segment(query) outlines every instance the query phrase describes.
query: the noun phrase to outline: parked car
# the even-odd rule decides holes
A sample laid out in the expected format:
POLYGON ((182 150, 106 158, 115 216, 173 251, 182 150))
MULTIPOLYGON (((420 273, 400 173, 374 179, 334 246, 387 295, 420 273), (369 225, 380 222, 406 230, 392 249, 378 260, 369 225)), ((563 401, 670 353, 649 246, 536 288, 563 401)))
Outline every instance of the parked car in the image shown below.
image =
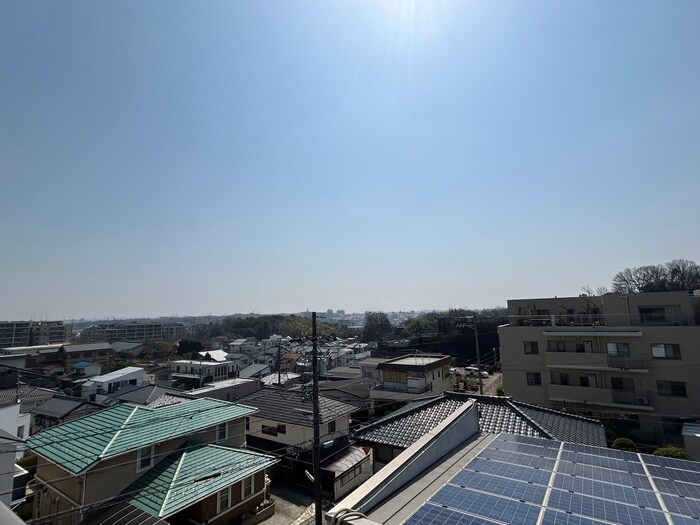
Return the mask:
MULTIPOLYGON (((465 375, 469 377, 478 377, 479 371, 479 369, 475 367, 465 367, 465 375)), ((485 371, 482 370, 480 373, 482 378, 487 378, 489 377, 489 373, 485 371)))

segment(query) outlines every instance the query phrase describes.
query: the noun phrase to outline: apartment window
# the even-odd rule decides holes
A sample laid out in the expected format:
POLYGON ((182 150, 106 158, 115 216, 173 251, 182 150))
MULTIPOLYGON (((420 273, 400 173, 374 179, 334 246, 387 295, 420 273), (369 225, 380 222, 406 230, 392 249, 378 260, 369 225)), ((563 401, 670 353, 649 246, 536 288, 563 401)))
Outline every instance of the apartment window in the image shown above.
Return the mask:
POLYGON ((217 496, 217 508, 219 513, 227 509, 231 506, 230 487, 227 487, 218 491, 217 496))
POLYGON ((216 433, 217 439, 217 441, 225 440, 227 437, 227 423, 225 422, 217 425, 216 433))
POLYGON ((383 373, 383 378, 384 382, 394 383, 398 383, 407 384, 407 377, 405 372, 396 371, 390 370, 384 370, 383 373))
POLYGON ((674 381, 669 381, 657 380, 657 386, 658 394, 662 396, 687 397, 686 386, 684 382, 674 381))
POLYGON ((330 421, 328 424, 328 433, 335 433, 336 431, 336 421, 330 421))
POLYGON ((525 341, 523 342, 524 346, 524 353, 528 355, 532 355, 540 353, 539 352, 538 345, 538 341, 525 341))
POLYGON ((676 344, 651 344, 652 357, 656 359, 681 359, 680 345, 676 344))
POLYGON ((569 384, 569 379, 568 374, 566 374, 562 373, 561 375, 560 373, 560 379, 559 384, 561 385, 568 386, 569 384))
POLYGON ((555 345, 556 352, 566 352, 566 342, 564 341, 557 341, 556 340, 555 345))
POLYGON ((242 498, 245 499, 250 497, 253 495, 254 487, 254 476, 249 476, 243 480, 242 489, 242 498))
POLYGON ((245 430, 248 431, 250 430, 250 419, 251 418, 247 417, 245 419, 245 430))
POLYGON ((666 307, 640 307, 639 310, 640 317, 642 321, 642 324, 666 324, 666 307))
POLYGON ((535 386, 539 386, 542 384, 541 381, 541 373, 537 372, 527 372, 526 375, 527 385, 535 386))
POLYGON ((584 387, 589 387, 589 378, 586 376, 581 376, 579 379, 579 386, 584 387))
POLYGON ((278 428, 279 427, 275 426, 262 425, 262 433, 265 434, 275 436, 279 435, 278 434, 278 428))
POLYGON ((24 438, 24 425, 20 426, 19 425, 17 432, 17 436, 20 438, 24 438))
POLYGON ((635 392, 634 380, 631 378, 611 377, 611 389, 614 390, 629 392, 635 392))
POLYGON ((630 353, 629 344, 627 343, 607 343, 607 349, 608 355, 612 356, 629 357, 630 353))
POLYGON ((153 465, 154 449, 154 445, 145 447, 138 450, 137 455, 137 471, 145 470, 149 468, 153 465))
POLYGON ((579 342, 575 343, 575 351, 578 353, 588 353, 592 352, 592 345, 590 341, 585 341, 583 342, 579 342))

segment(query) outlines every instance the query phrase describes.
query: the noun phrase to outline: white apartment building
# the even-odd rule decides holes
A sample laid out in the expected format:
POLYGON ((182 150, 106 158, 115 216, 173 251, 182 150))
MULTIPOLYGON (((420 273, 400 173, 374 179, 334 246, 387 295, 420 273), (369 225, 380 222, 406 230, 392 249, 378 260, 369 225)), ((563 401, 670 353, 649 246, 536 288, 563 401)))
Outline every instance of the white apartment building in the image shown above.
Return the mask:
POLYGON ((504 391, 516 400, 621 421, 633 439, 649 443, 680 442, 683 423, 700 420, 700 293, 661 292, 649 293, 508 300, 509 324, 499 327, 504 391))

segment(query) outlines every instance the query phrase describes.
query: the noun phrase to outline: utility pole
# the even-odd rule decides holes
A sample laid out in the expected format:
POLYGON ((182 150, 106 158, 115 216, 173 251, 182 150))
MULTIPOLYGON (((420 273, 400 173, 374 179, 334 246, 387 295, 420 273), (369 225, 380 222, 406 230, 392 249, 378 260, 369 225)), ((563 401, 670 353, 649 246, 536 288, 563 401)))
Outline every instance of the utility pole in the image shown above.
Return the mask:
POLYGON ((319 396, 318 373, 318 353, 316 311, 312 312, 312 343, 313 347, 312 360, 312 391, 313 413, 313 466, 314 488, 315 514, 315 525, 322 525, 322 512, 321 479, 320 417, 319 396))
POLYGON ((479 382, 479 391, 480 395, 483 395, 483 380, 481 366, 480 350, 478 337, 478 333, 477 320, 474 316, 474 327, 473 325, 475 339, 476 349, 477 365, 478 373, 477 371, 479 382))

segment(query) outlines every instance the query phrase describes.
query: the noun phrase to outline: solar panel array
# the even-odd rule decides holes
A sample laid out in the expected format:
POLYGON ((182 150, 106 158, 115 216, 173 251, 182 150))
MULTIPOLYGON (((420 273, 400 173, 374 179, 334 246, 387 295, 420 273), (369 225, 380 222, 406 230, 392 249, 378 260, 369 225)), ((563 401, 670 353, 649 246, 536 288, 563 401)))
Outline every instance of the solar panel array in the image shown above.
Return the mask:
POLYGON ((532 525, 700 525, 700 463, 678 460, 531 437, 501 434, 475 458, 468 463, 437 492, 405 521, 405 525, 501 525, 505 523, 532 525))

